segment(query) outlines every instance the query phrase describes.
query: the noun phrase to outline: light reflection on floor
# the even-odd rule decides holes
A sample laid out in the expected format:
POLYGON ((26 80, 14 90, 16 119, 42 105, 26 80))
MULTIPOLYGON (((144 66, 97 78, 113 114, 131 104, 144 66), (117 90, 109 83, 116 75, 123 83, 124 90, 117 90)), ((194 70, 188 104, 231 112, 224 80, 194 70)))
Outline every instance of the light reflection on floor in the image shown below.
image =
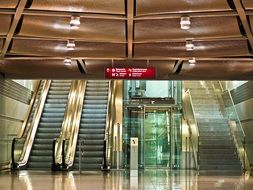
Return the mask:
POLYGON ((128 171, 112 171, 108 173, 96 172, 83 172, 80 174, 77 172, 71 172, 65 173, 57 172, 21 171, 15 173, 5 172, 0 173, 0 190, 79 190, 83 189, 94 190, 98 190, 102 189, 109 190, 140 189, 175 190, 212 190, 216 189, 221 190, 253 190, 253 177, 242 175, 209 175, 207 174, 198 176, 195 172, 179 171, 157 170, 145 170, 135 173, 131 173, 128 171))

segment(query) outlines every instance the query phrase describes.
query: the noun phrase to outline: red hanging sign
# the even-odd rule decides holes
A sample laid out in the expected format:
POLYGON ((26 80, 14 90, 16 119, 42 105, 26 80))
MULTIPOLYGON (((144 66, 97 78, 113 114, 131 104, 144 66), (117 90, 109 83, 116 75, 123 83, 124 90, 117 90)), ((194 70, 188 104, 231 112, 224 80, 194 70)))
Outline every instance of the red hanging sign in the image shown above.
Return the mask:
POLYGON ((147 68, 106 68, 105 71, 105 78, 108 79, 155 79, 155 68, 151 67, 147 68))

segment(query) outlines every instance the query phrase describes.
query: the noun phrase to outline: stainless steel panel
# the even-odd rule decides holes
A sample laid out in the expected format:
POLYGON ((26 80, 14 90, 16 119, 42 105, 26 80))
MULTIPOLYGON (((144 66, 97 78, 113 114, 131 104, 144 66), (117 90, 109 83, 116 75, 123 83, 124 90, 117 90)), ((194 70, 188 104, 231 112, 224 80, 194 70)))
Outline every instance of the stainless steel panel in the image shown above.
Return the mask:
POLYGON ((253 106, 253 98, 251 99, 250 99, 241 103, 240 103, 236 105, 235 106, 239 116, 240 120, 245 120, 253 118, 253 114, 252 110, 253 106))
POLYGON ((246 140, 249 141, 249 140, 253 140, 253 120, 248 122, 243 122, 242 125, 244 131, 246 136, 246 140))
POLYGON ((5 116, 12 118, 18 119, 19 120, 23 120, 26 114, 26 110, 28 109, 28 105, 27 105, 16 100, 11 99, 11 98, 0 95, 0 103, 1 107, 0 111, 0 115, 5 116))
POLYGON ((253 145, 246 145, 246 150, 249 161, 252 166, 253 163, 253 145))
POLYGON ((137 15, 142 15, 164 13, 181 12, 179 13, 188 12, 197 12, 204 11, 202 12, 213 11, 218 11, 231 10, 226 0, 196 0, 192 1, 180 0, 137 0, 137 15))

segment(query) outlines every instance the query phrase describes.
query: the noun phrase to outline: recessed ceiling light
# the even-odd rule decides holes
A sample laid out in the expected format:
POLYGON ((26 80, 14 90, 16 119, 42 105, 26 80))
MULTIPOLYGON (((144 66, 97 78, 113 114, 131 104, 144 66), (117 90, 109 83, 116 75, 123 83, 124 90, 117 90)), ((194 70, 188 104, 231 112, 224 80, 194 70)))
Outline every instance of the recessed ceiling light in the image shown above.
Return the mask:
POLYGON ((185 46, 187 51, 193 51, 194 49, 194 45, 192 40, 188 40, 187 39, 186 44, 185 46))
POLYGON ((196 59, 195 58, 191 58, 188 60, 190 66, 191 65, 195 65, 196 61, 196 59))
POLYGON ((181 29, 182 29, 186 30, 190 28, 191 22, 190 21, 190 17, 188 16, 182 16, 180 22, 181 29))
POLYGON ((79 28, 81 23, 80 20, 80 16, 71 16, 70 24, 70 28, 73 29, 78 29, 79 28))
POLYGON ((71 58, 65 58, 64 61, 64 65, 69 66, 70 66, 72 62, 71 58))
POLYGON ((75 41, 73 40, 68 40, 67 45, 67 49, 70 50, 74 50, 75 48, 75 41))

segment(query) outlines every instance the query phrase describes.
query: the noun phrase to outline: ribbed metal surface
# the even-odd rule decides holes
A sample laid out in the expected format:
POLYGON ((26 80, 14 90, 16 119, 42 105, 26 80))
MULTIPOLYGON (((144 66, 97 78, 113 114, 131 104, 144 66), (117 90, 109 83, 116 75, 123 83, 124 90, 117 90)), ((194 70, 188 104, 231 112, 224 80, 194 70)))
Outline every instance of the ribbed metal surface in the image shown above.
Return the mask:
POLYGON ((12 16, 10 15, 0 14, 0 22, 1 20, 0 25, 0 35, 6 35, 8 33, 11 22, 12 16))
POLYGON ((70 24, 69 26, 70 18, 68 17, 61 17, 39 16, 28 16, 28 15, 24 17, 23 23, 19 35, 27 36, 48 37, 54 37, 70 39, 82 39, 87 41, 91 40, 96 41, 125 41, 125 22, 120 20, 96 19, 85 18, 81 18, 81 27, 77 30, 70 30, 70 24))
POLYGON ((52 160, 53 140, 58 137, 61 131, 62 124, 67 103, 68 99, 68 96, 71 84, 71 80, 53 80, 51 84, 47 98, 40 121, 35 138, 31 153, 29 159, 28 165, 29 169, 51 169, 52 160))
POLYGON ((123 0, 33 0, 33 5, 32 3, 31 9, 43 10, 60 11, 81 12, 109 13, 114 14, 125 14, 125 1, 123 0))
POLYGON ((221 38, 228 37, 238 37, 242 36, 240 30, 238 26, 237 19, 236 17, 208 17, 204 18, 191 18, 191 28, 188 30, 182 30, 180 27, 180 18, 167 19, 159 20, 150 20, 136 21, 135 24, 135 33, 134 31, 136 41, 155 40, 161 40, 194 38, 198 39, 202 38, 221 37, 221 38))
POLYGON ((80 57, 84 56, 91 57, 109 57, 107 58, 114 57, 125 57, 126 48, 125 44, 107 43, 93 43, 83 42, 77 41, 75 42, 76 46, 75 50, 68 50, 66 47, 67 41, 62 41, 40 40, 17 40, 17 39, 13 41, 12 47, 10 51, 10 53, 19 54, 31 55, 44 56, 55 56, 80 57))
POLYGON ((231 95, 235 104, 238 104, 245 101, 250 99, 253 98, 253 81, 250 81, 240 86, 235 89, 231 90, 231 95))
POLYGON ((224 40, 226 41, 219 40, 221 41, 201 41, 193 42, 194 46, 194 51, 187 51, 185 47, 185 42, 157 43, 153 43, 135 44, 134 48, 135 56, 138 57, 154 57, 158 56, 163 57, 214 57, 232 56, 230 55, 237 56, 243 56, 250 55, 250 53, 248 49, 248 45, 246 40, 236 40, 232 41, 224 40))
POLYGON ((231 10, 227 2, 227 0, 196 0, 192 1, 180 0, 137 0, 137 15, 144 15, 151 14, 164 13, 181 12, 179 13, 186 12, 191 12, 218 11, 231 10))
POLYGON ((1 0, 0 3, 0 8, 15 8, 17 5, 19 1, 20 0, 1 0))
POLYGON ((11 80, 0 80, 0 94, 2 95, 10 98, 21 102, 29 105, 30 101, 32 97, 32 91, 17 83, 11 80))
MULTIPOLYGON (((88 80, 87 83, 84 99, 82 114, 79 131, 78 141, 83 141, 84 143, 81 149, 83 152, 81 163, 83 165, 81 166, 82 170, 100 170, 102 165, 104 150, 104 139, 106 122, 107 106, 108 95, 109 85, 109 81, 88 80)), ((76 153, 74 163, 74 168, 78 169, 79 165, 79 153, 80 155, 79 146, 78 142, 76 149, 76 153)))

